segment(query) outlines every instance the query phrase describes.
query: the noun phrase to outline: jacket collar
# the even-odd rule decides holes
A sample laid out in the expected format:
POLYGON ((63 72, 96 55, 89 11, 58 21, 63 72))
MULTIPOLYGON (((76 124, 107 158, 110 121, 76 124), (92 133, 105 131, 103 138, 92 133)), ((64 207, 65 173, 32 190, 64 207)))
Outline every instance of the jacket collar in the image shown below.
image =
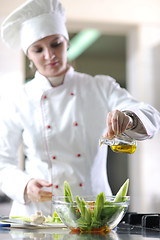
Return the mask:
POLYGON ((47 92, 48 91, 57 91, 57 90, 66 88, 71 80, 72 74, 73 76, 74 71, 73 67, 70 66, 68 70, 65 75, 63 84, 59 86, 55 87, 52 87, 52 86, 47 78, 42 75, 37 71, 36 71, 34 79, 29 82, 26 84, 25 85, 25 90, 28 91, 28 94, 33 96, 34 99, 40 100, 47 92))

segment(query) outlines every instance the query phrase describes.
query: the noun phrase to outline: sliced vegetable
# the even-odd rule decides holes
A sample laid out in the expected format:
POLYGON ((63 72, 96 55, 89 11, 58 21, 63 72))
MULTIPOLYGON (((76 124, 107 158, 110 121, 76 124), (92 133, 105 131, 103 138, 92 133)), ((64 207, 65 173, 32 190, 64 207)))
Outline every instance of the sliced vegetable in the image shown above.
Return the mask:
MULTIPOLYGON (((56 211, 55 211, 52 216, 45 217, 45 221, 43 222, 48 223, 62 223, 62 222, 58 215, 56 211)), ((19 216, 14 216, 13 218, 13 216, 10 218, 15 219, 22 220, 23 222, 28 221, 26 222, 31 222, 31 217, 19 216)))
POLYGON ((64 181, 64 195, 66 198, 66 202, 71 203, 73 203, 73 199, 72 194, 69 183, 66 181, 64 181))
POLYGON ((69 183, 66 181, 64 181, 64 192, 65 200, 67 203, 71 203, 69 206, 70 212, 69 210, 69 215, 71 216, 67 216, 67 213, 65 214, 67 219, 68 219, 68 217, 75 219, 77 219, 78 216, 79 218, 79 214, 80 213, 76 212, 75 206, 74 208, 74 203, 72 194, 69 183))
POLYGON ((79 197, 78 195, 76 198, 77 204, 77 206, 81 215, 79 219, 78 218, 77 222, 79 225, 79 226, 83 227, 85 224, 85 226, 89 226, 91 222, 91 216, 87 207, 86 208, 86 204, 83 198, 82 201, 79 197))
POLYGON ((45 223, 62 223, 62 222, 58 215, 56 211, 55 211, 52 216, 53 217, 50 216, 46 217, 45 223))
MULTIPOLYGON (((122 206, 117 204, 118 203, 125 202, 126 200, 125 196, 126 196, 128 190, 129 180, 128 178, 126 181, 119 190, 115 197, 116 198, 112 201, 105 201, 105 195, 102 191, 97 197, 96 202, 86 202, 82 197, 82 199, 78 196, 76 196, 76 200, 74 202, 71 190, 68 182, 66 180, 64 183, 64 193, 66 198, 65 199, 66 203, 72 203, 68 205, 67 205, 65 210, 64 219, 64 223, 65 221, 72 224, 70 225, 73 226, 73 221, 74 223, 74 227, 83 230, 99 229, 106 225, 107 221, 113 221, 113 219, 117 217, 125 209, 122 206)), ((62 209, 57 210, 60 212, 61 210, 62 209)))
POLYGON ((26 221, 31 222, 31 221, 30 217, 22 216, 11 216, 12 219, 22 220, 24 223, 26 221))
POLYGON ((30 219, 32 220, 30 221, 36 224, 41 224, 45 222, 45 218, 42 213, 43 212, 40 211, 36 212, 36 214, 31 215, 30 219))
POLYGON ((125 201, 125 198, 123 198, 127 195, 129 183, 129 179, 127 179, 123 185, 121 187, 117 193, 114 200, 115 203, 121 202, 125 201))

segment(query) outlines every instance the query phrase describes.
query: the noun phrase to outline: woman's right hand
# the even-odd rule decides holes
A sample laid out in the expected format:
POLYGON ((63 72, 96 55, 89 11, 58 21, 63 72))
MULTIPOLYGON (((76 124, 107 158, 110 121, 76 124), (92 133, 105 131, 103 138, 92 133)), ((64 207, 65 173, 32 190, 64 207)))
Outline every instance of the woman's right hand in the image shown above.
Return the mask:
POLYGON ((51 191, 47 191, 41 188, 46 187, 51 187, 52 185, 52 184, 44 180, 40 179, 31 179, 27 184, 25 190, 25 194, 27 194, 27 196, 31 201, 36 202, 42 202, 51 201, 52 197, 52 193, 51 191))
POLYGON ((133 119, 129 116, 124 113, 124 112, 118 110, 114 110, 116 111, 110 112, 108 113, 106 121, 107 128, 107 132, 105 136, 105 137, 112 138, 121 134, 127 129, 128 129, 132 128, 133 124, 133 119))

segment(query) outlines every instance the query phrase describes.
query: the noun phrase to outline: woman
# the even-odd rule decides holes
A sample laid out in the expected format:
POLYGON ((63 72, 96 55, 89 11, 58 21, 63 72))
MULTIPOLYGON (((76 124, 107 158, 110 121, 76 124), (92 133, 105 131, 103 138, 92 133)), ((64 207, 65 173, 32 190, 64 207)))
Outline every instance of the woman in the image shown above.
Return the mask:
POLYGON ((10 48, 22 48, 24 52, 37 68, 35 78, 31 81, 25 84, 12 100, 8 109, 5 109, 3 114, 1 114, 0 131, 0 187, 8 196, 14 200, 10 215, 20 215, 29 216, 35 212, 41 210, 45 216, 53 214, 51 200, 53 195, 63 195, 63 180, 67 180, 71 186, 73 194, 86 195, 95 195, 103 191, 107 195, 111 195, 111 191, 107 180, 106 163, 107 150, 106 147, 99 148, 98 140, 100 136, 105 135, 111 138, 124 132, 131 137, 139 140, 143 140, 152 137, 159 130, 160 122, 160 114, 152 107, 148 105, 137 101, 124 89, 120 88, 118 84, 111 77, 103 76, 98 76, 92 77, 86 74, 75 72, 73 68, 67 64, 67 51, 69 44, 68 34, 65 25, 64 11, 60 3, 56 0, 30 0, 18 8, 6 19, 2 25, 2 39, 10 48), (16 155, 18 147, 21 141, 23 141, 25 157, 25 171, 21 171, 16 165, 16 155))

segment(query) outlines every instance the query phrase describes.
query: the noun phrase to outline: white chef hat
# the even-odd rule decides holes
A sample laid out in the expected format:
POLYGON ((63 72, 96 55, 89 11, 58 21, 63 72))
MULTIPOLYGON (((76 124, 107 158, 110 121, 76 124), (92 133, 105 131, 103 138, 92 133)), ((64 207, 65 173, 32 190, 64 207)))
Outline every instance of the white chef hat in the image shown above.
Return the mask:
POLYGON ((15 10, 6 18, 2 24, 1 29, 1 33, 2 39, 6 45, 10 48, 16 49, 20 49, 22 48, 26 55, 28 47, 35 42, 43 38, 51 35, 58 34, 63 35, 69 41, 69 36, 65 24, 65 11, 61 3, 57 0, 28 0, 28 1, 15 10))

